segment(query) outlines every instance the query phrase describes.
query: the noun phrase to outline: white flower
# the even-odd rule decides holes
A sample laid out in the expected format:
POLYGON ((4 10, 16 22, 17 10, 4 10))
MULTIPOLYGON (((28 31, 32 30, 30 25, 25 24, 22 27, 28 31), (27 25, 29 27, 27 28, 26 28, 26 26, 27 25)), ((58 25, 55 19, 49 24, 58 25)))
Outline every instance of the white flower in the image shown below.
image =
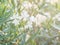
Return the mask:
POLYGON ((32 28, 32 22, 28 21, 26 25, 25 24, 25 29, 30 28, 32 28))
POLYGON ((15 19, 19 17, 19 16, 14 14, 11 18, 10 16, 10 19, 15 19))
POLYGON ((23 10, 21 14, 22 17, 24 18, 28 18, 29 16, 28 12, 25 10, 23 10))
POLYGON ((9 18, 12 19, 17 19, 21 20, 22 18, 22 16, 17 15, 19 14, 15 14, 11 17, 9 18))
POLYGON ((35 22, 35 17, 33 16, 31 16, 30 19, 31 22, 35 22))
POLYGON ((23 21, 27 21, 29 19, 29 15, 27 11, 25 10, 23 10, 21 14, 21 16, 23 19, 23 21))
POLYGON ((32 7, 32 4, 30 2, 26 1, 25 1, 21 4, 27 9, 32 7))
POLYGON ((46 21, 47 18, 44 16, 40 14, 37 14, 36 17, 36 25, 40 25, 42 22, 46 21))
POLYGON ((15 19, 12 23, 15 23, 13 24, 17 25, 19 24, 19 20, 15 19))
POLYGON ((30 24, 26 25, 25 24, 25 29, 30 28, 32 28, 32 25, 30 24))

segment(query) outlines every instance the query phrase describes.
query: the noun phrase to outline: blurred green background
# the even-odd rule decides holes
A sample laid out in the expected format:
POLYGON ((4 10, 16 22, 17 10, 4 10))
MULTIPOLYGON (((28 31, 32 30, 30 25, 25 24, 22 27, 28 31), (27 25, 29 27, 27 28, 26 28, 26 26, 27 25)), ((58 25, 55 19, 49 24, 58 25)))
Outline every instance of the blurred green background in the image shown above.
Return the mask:
POLYGON ((60 0, 0 0, 0 45, 60 45, 60 0))

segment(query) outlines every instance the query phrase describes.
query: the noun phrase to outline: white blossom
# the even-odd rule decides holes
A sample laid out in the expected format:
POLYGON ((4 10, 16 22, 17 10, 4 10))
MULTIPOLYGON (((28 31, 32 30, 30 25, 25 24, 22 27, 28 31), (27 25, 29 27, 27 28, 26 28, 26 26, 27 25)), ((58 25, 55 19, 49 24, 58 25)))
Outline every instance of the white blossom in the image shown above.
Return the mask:
POLYGON ((32 4, 30 2, 26 1, 25 1, 21 4, 27 9, 32 7, 32 4))
POLYGON ((11 17, 9 18, 12 19, 17 19, 21 20, 23 18, 17 14, 15 14, 11 17))
POLYGON ((15 19, 15 21, 14 19, 12 23, 15 23, 13 24, 18 25, 19 24, 19 20, 15 19))
POLYGON ((30 19, 31 22, 35 22, 36 18, 33 16, 31 16, 30 19))
POLYGON ((47 18, 44 16, 40 14, 37 14, 36 17, 36 25, 40 25, 42 22, 46 21, 47 18))
POLYGON ((32 28, 32 22, 28 21, 26 25, 25 24, 25 29, 30 28, 32 28))
POLYGON ((23 10, 21 14, 22 17, 24 18, 28 18, 29 16, 28 12, 25 10, 23 10))

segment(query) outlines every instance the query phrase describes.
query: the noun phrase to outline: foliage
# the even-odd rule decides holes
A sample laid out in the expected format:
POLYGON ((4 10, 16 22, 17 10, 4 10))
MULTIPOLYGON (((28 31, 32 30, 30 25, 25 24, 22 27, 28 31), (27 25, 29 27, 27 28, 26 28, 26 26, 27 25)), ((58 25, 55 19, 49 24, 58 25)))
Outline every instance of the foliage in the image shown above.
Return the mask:
POLYGON ((53 2, 53 4, 49 2, 46 2, 46 0, 0 0, 0 45, 60 45, 60 7, 59 3, 60 1, 58 0, 58 2, 53 2))

